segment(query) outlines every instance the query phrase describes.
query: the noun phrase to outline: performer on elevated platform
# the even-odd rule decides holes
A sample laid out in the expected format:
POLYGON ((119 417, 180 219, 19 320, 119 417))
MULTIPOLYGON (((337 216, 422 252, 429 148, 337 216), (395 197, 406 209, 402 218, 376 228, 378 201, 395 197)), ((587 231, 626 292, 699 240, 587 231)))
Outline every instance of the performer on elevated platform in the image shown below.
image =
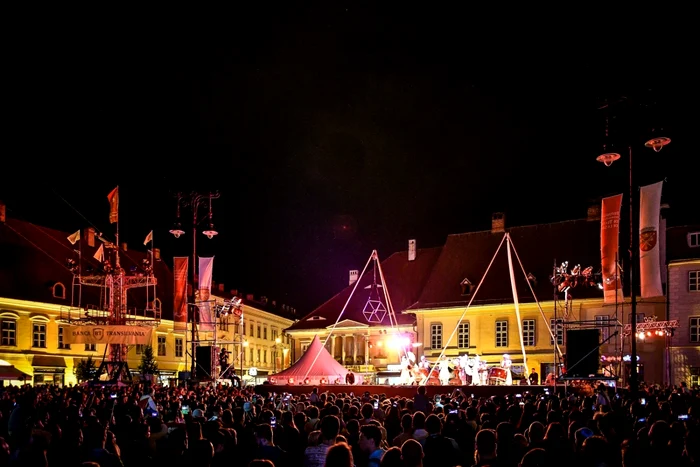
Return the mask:
POLYGON ((507 371, 506 372, 506 377, 505 384, 509 386, 513 384, 512 377, 511 366, 512 368, 512 360, 511 360, 509 355, 508 354, 504 354, 501 361, 501 368, 502 368, 507 371))
POLYGON ((445 386, 449 385, 450 375, 449 362, 444 355, 438 364, 439 366, 439 376, 440 384, 445 386))

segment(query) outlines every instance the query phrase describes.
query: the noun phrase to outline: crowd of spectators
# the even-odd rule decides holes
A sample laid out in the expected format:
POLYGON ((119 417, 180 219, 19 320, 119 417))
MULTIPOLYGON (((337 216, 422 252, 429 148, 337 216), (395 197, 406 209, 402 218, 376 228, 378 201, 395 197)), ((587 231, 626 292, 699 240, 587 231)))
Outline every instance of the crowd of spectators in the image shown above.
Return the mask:
POLYGON ((208 466, 401 467, 474 466, 510 467, 563 466, 571 467, 604 466, 700 466, 700 398, 684 385, 677 387, 643 387, 636 396, 601 385, 592 393, 567 393, 560 388, 538 393, 529 391, 502 397, 474 397, 460 389, 434 397, 426 397, 425 387, 418 387, 412 398, 394 397, 384 394, 314 391, 299 396, 265 391, 265 387, 239 389, 226 386, 201 385, 192 388, 131 386, 118 388, 39 386, 0 387, 0 465, 28 467, 41 466, 208 466))

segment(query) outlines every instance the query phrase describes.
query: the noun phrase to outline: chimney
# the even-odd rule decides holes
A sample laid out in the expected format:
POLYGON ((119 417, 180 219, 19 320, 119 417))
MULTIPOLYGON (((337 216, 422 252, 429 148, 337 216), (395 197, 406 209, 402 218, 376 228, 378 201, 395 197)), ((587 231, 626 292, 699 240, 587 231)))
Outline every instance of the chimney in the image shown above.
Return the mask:
POLYGON ((6 206, 4 202, 0 201, 0 223, 5 223, 6 221, 6 206))
POLYGON ((497 212, 492 215, 492 224, 491 231, 492 233, 505 232, 505 214, 501 212, 497 212))
POLYGON ((350 270, 349 273, 349 285, 353 285, 358 280, 359 276, 359 270, 350 270))
POLYGON ((601 208, 599 204, 595 204, 597 205, 592 205, 588 207, 587 212, 587 220, 590 221, 597 221, 601 219, 601 208))
POLYGON ((161 259, 161 255, 160 248, 154 248, 153 251, 154 258, 156 261, 160 261, 161 259))
POLYGON ((218 286, 218 291, 220 292, 224 292, 225 290, 224 285, 223 283, 219 283, 218 286))
POLYGON ((408 242, 408 261, 415 261, 416 257, 416 240, 411 238, 408 242))
POLYGON ((128 246, 126 242, 122 242, 122 245, 121 246, 123 251, 128 251, 128 246))
POLYGON ((85 238, 89 247, 95 247, 95 229, 89 226, 86 230, 85 234, 85 238))

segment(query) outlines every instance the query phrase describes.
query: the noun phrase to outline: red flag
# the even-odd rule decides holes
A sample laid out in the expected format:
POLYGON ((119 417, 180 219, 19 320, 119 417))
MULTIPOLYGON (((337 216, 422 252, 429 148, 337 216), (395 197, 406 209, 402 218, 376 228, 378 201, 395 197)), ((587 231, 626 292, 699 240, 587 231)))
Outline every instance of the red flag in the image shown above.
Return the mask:
POLYGON ((616 298, 621 301, 623 299, 622 288, 622 283, 619 277, 617 260, 617 256, 619 245, 619 235, 620 213, 622 198, 622 194, 602 199, 601 227, 601 256, 604 296, 604 303, 616 303, 616 298))
POLYGON ((119 188, 118 186, 110 192, 108 196, 107 195, 110 205, 110 223, 114 223, 118 222, 119 195, 119 188))
POLYGON ((173 270, 174 282, 174 287, 173 289, 174 295, 173 318, 175 330, 183 330, 187 329, 187 283, 188 257, 175 257, 173 270))

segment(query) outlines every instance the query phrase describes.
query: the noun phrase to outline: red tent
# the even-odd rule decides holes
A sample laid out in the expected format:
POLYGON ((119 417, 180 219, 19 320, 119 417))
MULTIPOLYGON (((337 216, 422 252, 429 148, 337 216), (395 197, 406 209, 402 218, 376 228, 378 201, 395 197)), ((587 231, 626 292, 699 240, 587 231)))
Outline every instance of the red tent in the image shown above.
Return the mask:
POLYGON ((327 384, 336 384, 340 378, 340 384, 345 384, 345 380, 348 370, 334 359, 322 344, 317 334, 307 350, 296 363, 289 368, 268 377, 268 380, 277 384, 302 384, 305 378, 309 378, 309 384, 320 384, 321 379, 324 379, 327 384))

